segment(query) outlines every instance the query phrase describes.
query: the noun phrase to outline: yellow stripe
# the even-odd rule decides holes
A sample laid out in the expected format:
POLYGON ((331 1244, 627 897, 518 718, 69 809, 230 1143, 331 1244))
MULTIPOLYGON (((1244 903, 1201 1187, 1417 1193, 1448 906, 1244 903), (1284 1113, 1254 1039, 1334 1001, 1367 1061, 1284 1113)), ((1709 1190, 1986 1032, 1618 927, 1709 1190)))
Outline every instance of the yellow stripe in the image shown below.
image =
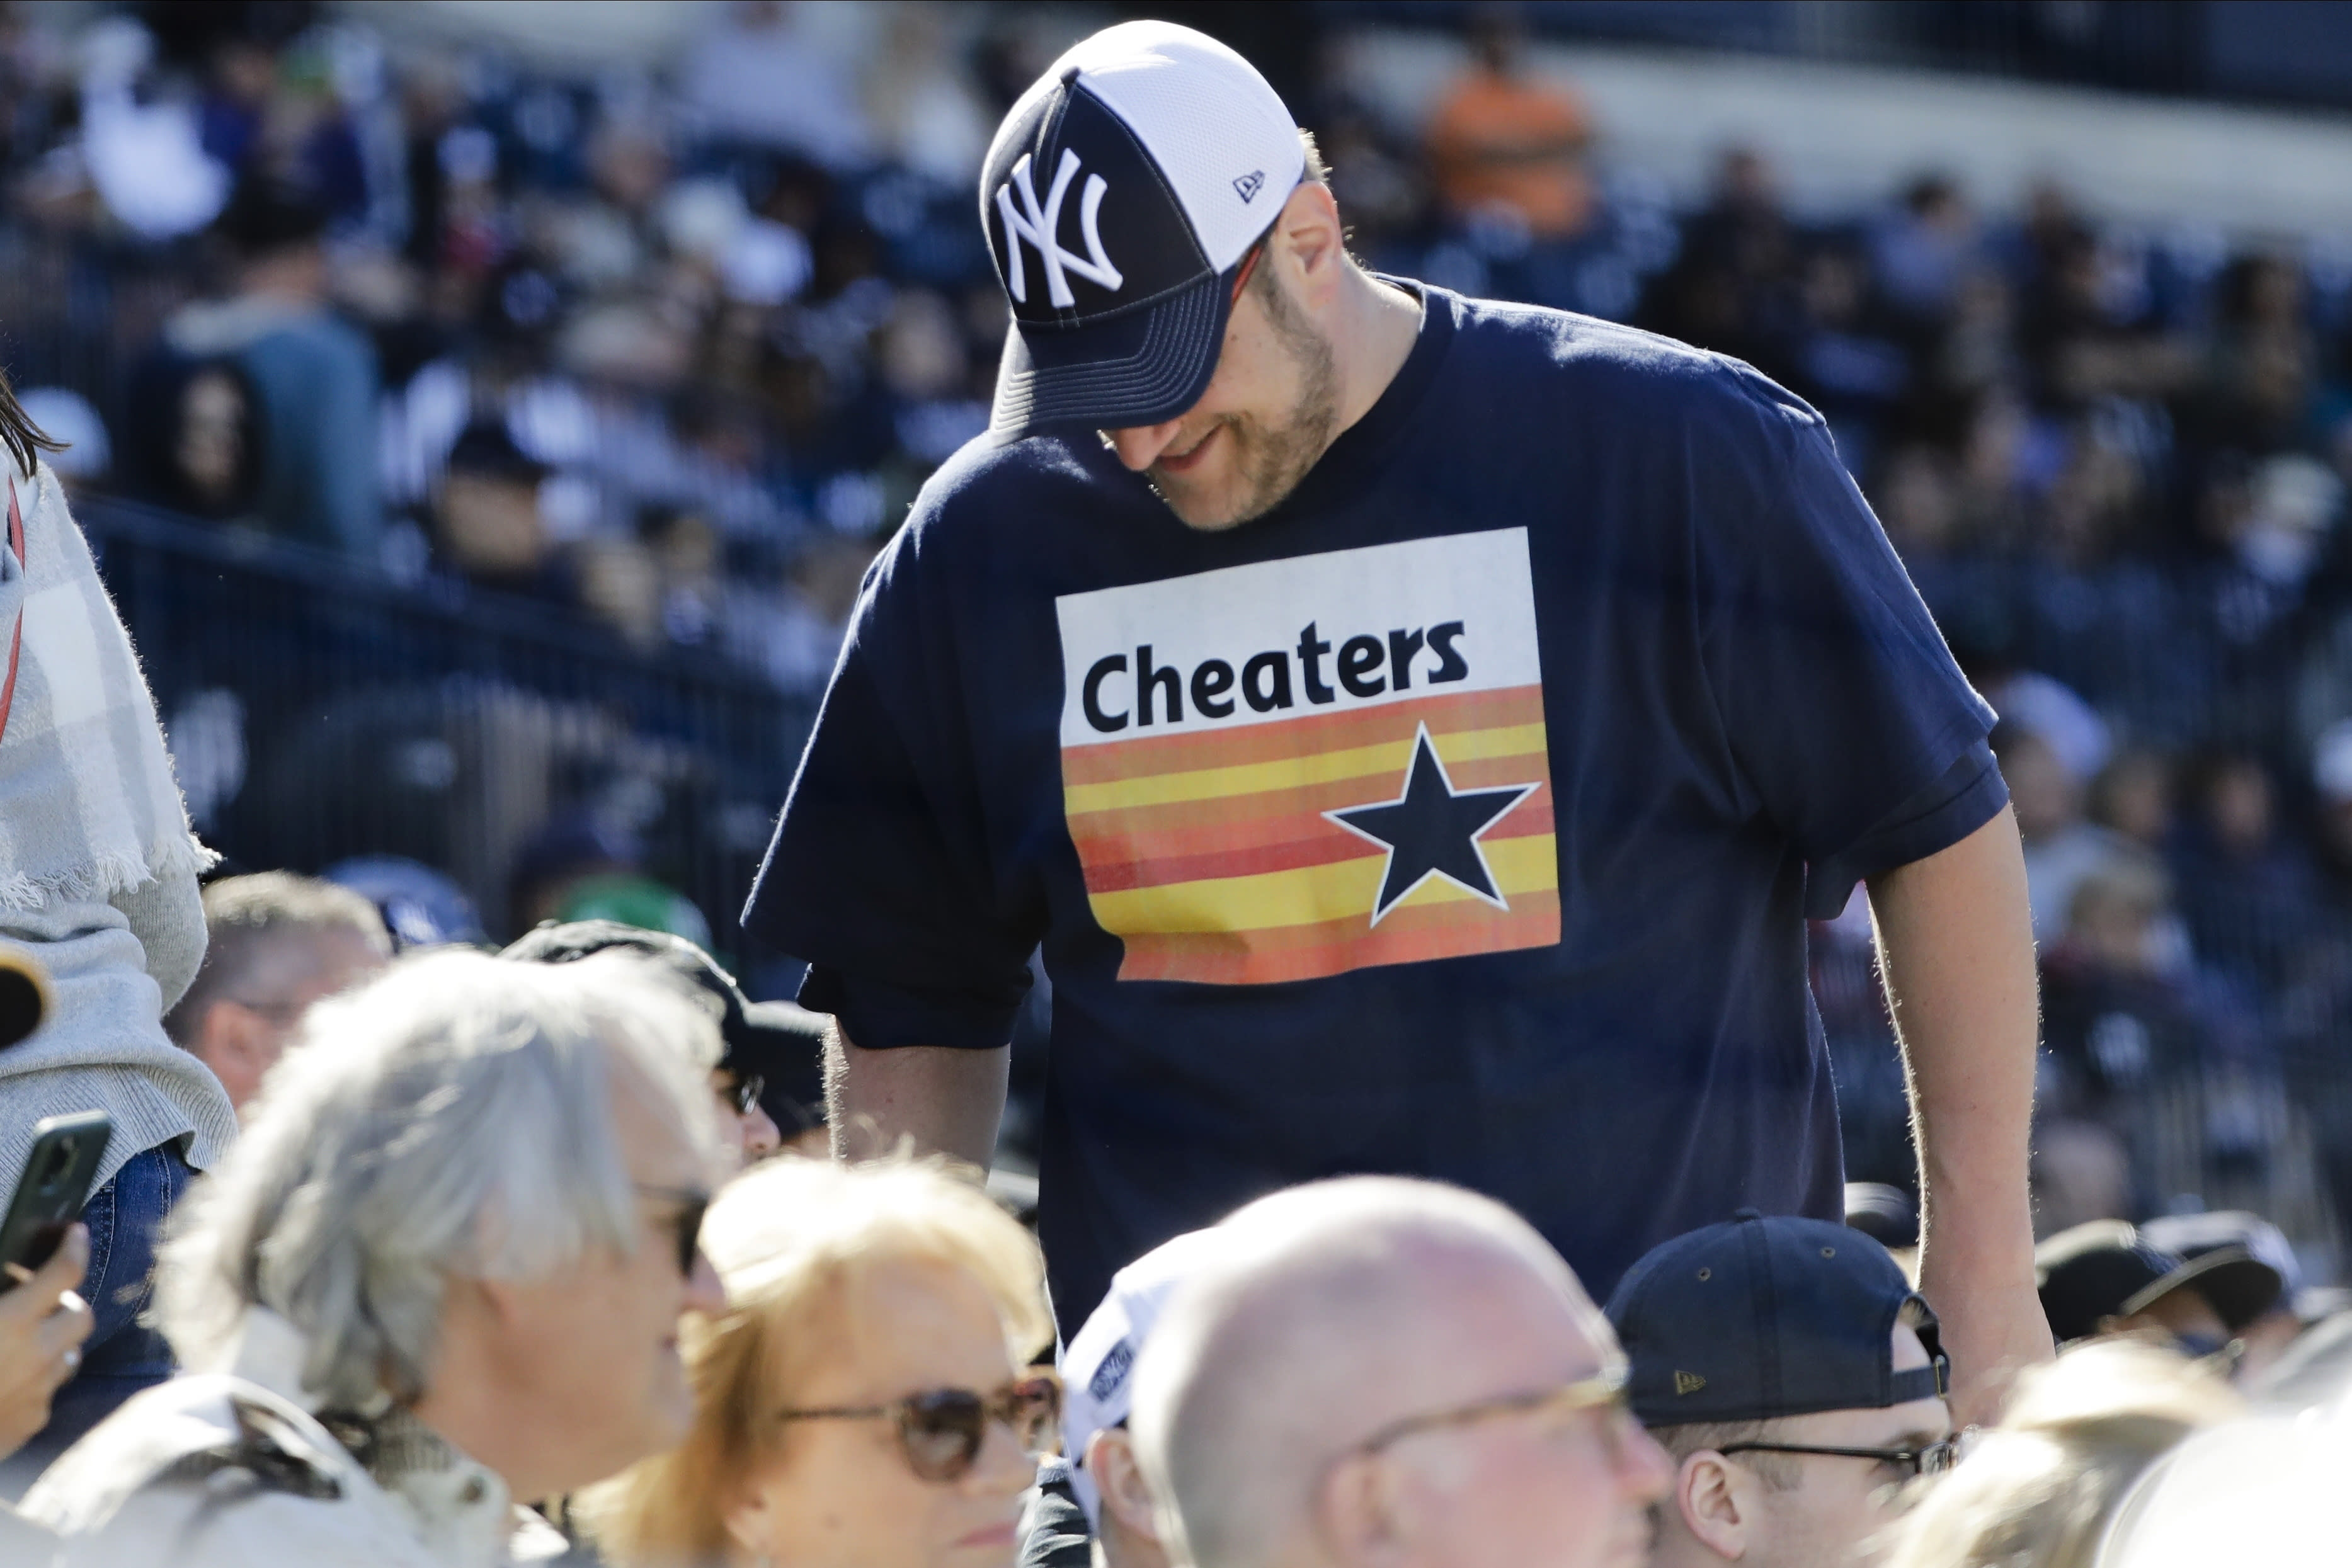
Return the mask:
MULTIPOLYGON (((1072 818, 1089 812, 1290 789, 1375 775, 1401 776, 1409 760, 1415 736, 1409 734, 1374 745, 1263 762, 1168 773, 1066 788, 1066 811, 1072 818)), ((1449 765, 1489 758, 1546 752, 1545 725, 1538 723, 1432 736, 1440 758, 1449 765)))
MULTIPOLYGON (((1369 916, 1380 889, 1387 858, 1375 852, 1363 858, 1307 868, 1092 894, 1089 901, 1097 919, 1108 930, 1118 935, 1235 932, 1369 916)), ((1481 843, 1488 866, 1506 901, 1517 894, 1557 889, 1556 836, 1547 833, 1481 843)), ((1472 899, 1477 896, 1442 878, 1432 877, 1396 907, 1472 899)))

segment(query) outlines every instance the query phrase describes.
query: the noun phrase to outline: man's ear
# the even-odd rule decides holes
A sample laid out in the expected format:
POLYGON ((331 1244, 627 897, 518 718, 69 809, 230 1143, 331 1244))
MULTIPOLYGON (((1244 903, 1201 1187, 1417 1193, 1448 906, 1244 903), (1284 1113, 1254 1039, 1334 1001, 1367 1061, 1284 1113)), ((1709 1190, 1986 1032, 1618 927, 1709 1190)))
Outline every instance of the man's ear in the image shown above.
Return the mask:
POLYGON ((1129 1533, 1157 1542, 1159 1532, 1155 1501, 1134 1454, 1131 1438, 1124 1428, 1108 1427, 1097 1431, 1089 1441, 1083 1458, 1084 1468, 1094 1480, 1103 1506, 1129 1533))
POLYGON ((1717 1451, 1702 1449, 1685 1458, 1677 1470, 1673 1500, 1688 1532, 1716 1555, 1730 1562, 1743 1558, 1755 1523, 1751 1478, 1717 1451))
POLYGON ((1399 1472, 1382 1455, 1360 1453, 1347 1456, 1330 1469, 1315 1496, 1314 1521, 1331 1561, 1342 1565, 1380 1565, 1401 1560, 1409 1535, 1399 1472))
POLYGON ((1293 191, 1273 225, 1271 248, 1279 250, 1279 262, 1294 274, 1291 283, 1310 302, 1338 287, 1346 259, 1344 230, 1334 197, 1326 185, 1303 183, 1293 191))
POLYGON ((269 1048, 274 1031, 269 1020, 251 1008, 226 998, 210 1003, 190 1045, 191 1053, 205 1062, 230 1092, 233 1101, 241 1102, 255 1092, 269 1064, 269 1048))
POLYGON ((740 1485, 722 1503, 720 1522, 728 1536, 745 1556, 758 1562, 767 1562, 767 1545, 770 1540, 770 1507, 765 1489, 740 1485))

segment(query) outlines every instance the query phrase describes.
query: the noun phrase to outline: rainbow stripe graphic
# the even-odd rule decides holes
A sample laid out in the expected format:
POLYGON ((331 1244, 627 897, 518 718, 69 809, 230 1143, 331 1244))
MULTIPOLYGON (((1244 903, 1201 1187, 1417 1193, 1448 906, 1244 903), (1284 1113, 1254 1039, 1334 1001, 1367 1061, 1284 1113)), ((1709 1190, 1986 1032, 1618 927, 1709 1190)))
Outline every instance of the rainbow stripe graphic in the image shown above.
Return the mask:
POLYGON ((1547 743, 1525 529, 1515 528, 1297 558, 1064 598, 1057 604, 1066 667, 1062 758, 1066 811, 1097 920, 1126 945, 1119 977, 1254 985, 1327 976, 1365 967, 1552 945, 1561 931, 1547 743))

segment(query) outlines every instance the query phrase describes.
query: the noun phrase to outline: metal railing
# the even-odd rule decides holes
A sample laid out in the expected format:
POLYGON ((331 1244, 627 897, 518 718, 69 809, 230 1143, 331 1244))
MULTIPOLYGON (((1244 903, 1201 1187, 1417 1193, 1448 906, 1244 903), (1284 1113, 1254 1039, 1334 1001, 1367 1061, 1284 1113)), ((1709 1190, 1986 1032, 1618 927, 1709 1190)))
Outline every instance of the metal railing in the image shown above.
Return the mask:
POLYGON ((635 831, 645 845, 645 870, 695 900, 724 948, 736 935, 734 920, 811 722, 813 706, 727 664, 716 652, 635 653, 614 635, 552 608, 438 580, 402 587, 299 546, 200 524, 120 501, 87 497, 76 507, 154 688, 199 824, 214 845, 244 865, 316 870, 349 854, 403 854, 447 872, 474 897, 493 936, 511 925, 507 879, 517 851, 556 813, 598 812, 635 831))

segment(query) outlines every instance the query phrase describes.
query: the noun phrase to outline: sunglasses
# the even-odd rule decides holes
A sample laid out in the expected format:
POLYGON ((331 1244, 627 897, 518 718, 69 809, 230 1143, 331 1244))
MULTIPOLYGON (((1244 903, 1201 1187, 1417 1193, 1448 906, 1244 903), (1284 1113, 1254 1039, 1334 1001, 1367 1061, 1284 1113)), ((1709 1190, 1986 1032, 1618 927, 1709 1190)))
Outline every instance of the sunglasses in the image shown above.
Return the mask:
POLYGON ((1465 1426, 1514 1415, 1603 1410, 1609 1416, 1605 1433, 1613 1448, 1632 1417, 1625 1399, 1628 1371, 1622 1365, 1607 1368, 1591 1376, 1550 1388, 1496 1397, 1401 1420, 1381 1429, 1352 1450, 1361 1454, 1376 1454, 1403 1438, 1426 1431, 1465 1426))
POLYGON ((1939 1476, 1949 1470, 1957 1459, 1958 1445, 1956 1439, 1947 1438, 1917 1448, 1881 1448, 1829 1447, 1750 1442, 1729 1444, 1717 1451, 1727 1456, 1749 1451, 1820 1455, 1868 1459, 1888 1465, 1914 1478, 1939 1476))
POLYGON ((674 1228, 677 1265, 682 1277, 692 1278, 698 1258, 699 1231, 712 1196, 704 1190, 637 1184, 636 1190, 643 1195, 675 1206, 670 1222, 674 1228))
POLYGON ((716 1092, 723 1102, 731 1106, 738 1115, 748 1116, 759 1103, 765 1088, 764 1078, 759 1075, 739 1076, 731 1085, 718 1088, 716 1092))
POLYGON ((895 1421, 901 1453, 913 1474, 926 1482, 951 1483, 967 1475, 977 1461, 992 1421, 1006 1424, 1029 1453, 1045 1452, 1062 1412, 1062 1386, 1057 1376, 1041 1371, 988 1395, 954 1387, 924 1391, 894 1402, 871 1406, 789 1409, 778 1413, 784 1421, 889 1418, 895 1421))

